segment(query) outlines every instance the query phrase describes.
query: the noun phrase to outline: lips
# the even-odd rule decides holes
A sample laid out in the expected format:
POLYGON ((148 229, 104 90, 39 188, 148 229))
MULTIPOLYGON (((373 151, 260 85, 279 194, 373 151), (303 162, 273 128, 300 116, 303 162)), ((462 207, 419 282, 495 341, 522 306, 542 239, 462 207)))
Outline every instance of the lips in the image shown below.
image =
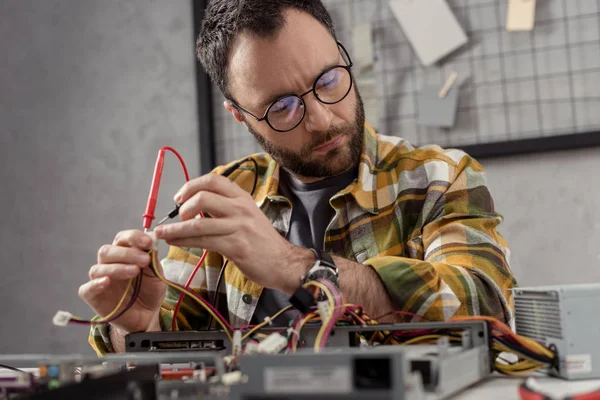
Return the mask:
POLYGON ((343 143, 343 135, 338 135, 340 136, 335 137, 329 141, 314 149, 315 152, 322 153, 327 152, 338 147, 339 146, 343 143))

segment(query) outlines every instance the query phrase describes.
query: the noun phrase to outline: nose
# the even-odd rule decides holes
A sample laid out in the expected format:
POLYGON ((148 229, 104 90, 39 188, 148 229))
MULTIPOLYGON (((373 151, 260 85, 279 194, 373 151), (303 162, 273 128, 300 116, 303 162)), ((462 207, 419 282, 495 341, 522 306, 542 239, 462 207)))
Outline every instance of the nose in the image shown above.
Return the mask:
POLYGON ((315 98, 314 94, 304 97, 306 109, 305 122, 305 129, 309 132, 326 132, 330 127, 333 116, 332 112, 325 105, 315 98))

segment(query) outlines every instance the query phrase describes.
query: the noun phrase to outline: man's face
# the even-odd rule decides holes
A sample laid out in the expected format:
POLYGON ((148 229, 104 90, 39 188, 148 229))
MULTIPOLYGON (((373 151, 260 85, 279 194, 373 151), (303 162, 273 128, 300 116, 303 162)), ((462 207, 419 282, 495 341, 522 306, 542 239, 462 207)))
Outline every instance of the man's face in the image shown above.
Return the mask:
MULTIPOLYGON (((233 44, 229 62, 229 91, 239 105, 261 118, 274 98, 289 94, 301 94, 312 88, 315 81, 326 69, 334 65, 346 65, 335 41, 327 30, 318 21, 308 14, 291 9, 286 11, 286 24, 277 37, 262 39, 246 34, 240 34, 233 44)), ((342 173, 358 163, 362 149, 364 122, 364 107, 354 84, 353 89, 340 103, 330 105, 321 103, 312 92, 303 97, 305 105, 305 116, 301 123, 289 132, 274 131, 265 121, 260 122, 249 116, 242 115, 228 103, 226 107, 238 121, 243 122, 264 150, 268 153, 283 167, 300 178, 309 181, 342 173)))

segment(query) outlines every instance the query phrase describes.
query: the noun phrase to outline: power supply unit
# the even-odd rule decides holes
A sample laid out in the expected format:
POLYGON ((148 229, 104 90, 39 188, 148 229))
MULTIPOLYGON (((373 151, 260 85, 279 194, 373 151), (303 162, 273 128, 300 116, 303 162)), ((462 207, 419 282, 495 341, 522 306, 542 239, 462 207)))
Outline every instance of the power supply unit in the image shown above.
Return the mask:
POLYGON ((551 375, 571 380, 582 379, 600 378, 600 320, 598 312, 600 308, 600 284, 575 284, 567 285, 514 288, 516 333, 534 339, 547 346, 554 346, 559 356, 559 363, 547 372, 551 375))

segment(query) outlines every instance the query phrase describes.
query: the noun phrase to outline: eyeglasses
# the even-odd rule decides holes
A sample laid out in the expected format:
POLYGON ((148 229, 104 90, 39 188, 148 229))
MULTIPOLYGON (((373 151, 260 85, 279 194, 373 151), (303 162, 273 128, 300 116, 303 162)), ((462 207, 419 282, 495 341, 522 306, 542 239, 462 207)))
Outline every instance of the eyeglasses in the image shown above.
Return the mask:
POLYGON ((251 116, 259 122, 265 120, 272 129, 279 132, 287 132, 296 128, 302 121, 306 113, 306 108, 303 97, 312 92, 321 103, 330 105, 341 102, 348 94, 352 88, 353 80, 350 70, 353 64, 344 46, 339 42, 336 43, 341 50, 342 56, 347 65, 337 65, 327 69, 315 80, 312 88, 308 91, 300 95, 292 94, 283 96, 277 99, 269 105, 264 115, 260 118, 243 108, 233 100, 229 99, 237 108, 251 116))

